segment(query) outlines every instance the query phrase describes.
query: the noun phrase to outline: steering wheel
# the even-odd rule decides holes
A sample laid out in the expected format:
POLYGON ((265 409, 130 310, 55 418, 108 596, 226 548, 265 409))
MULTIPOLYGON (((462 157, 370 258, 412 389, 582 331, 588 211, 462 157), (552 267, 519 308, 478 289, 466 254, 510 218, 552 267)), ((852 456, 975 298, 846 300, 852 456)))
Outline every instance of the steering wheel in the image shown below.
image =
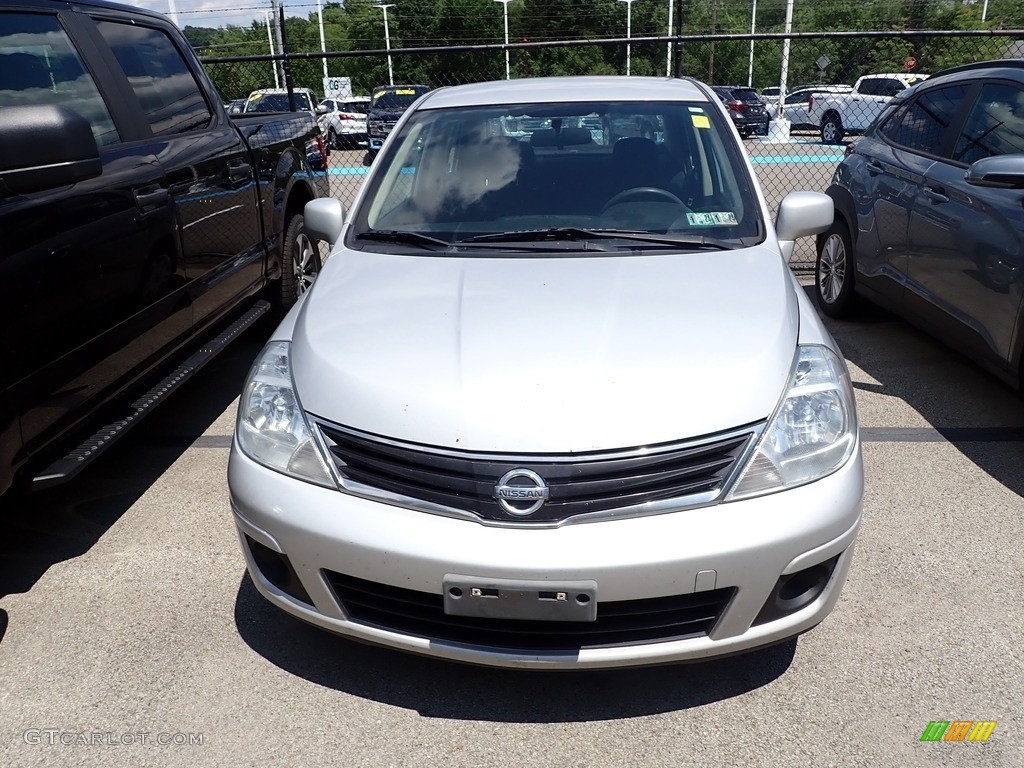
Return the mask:
POLYGON ((633 198, 648 197, 657 197, 671 202, 683 208, 687 208, 686 204, 679 198, 675 195, 668 191, 659 187, 644 186, 630 188, 616 194, 604 205, 601 211, 602 215, 611 208, 633 198))

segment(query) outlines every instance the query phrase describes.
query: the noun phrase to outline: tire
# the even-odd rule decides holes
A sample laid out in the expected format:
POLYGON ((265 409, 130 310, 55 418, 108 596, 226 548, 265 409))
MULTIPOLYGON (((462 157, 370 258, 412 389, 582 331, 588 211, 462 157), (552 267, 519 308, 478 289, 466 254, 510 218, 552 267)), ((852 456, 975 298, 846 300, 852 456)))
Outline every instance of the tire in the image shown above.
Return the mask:
POLYGON ((329 147, 335 149, 342 149, 341 143, 339 142, 339 138, 337 134, 333 128, 329 128, 328 134, 327 141, 329 147))
POLYGON ((843 220, 837 218, 826 232, 818 237, 815 273, 815 297, 818 306, 825 315, 835 318, 849 317, 853 312, 855 297, 854 291, 855 273, 855 266, 851 240, 847 225, 843 220))
POLYGON ((297 212, 288 219, 282 245, 282 273, 280 291, 280 301, 281 309, 286 311, 310 288, 322 267, 318 243, 307 234, 304 227, 304 216, 297 212))
POLYGON ((841 119, 836 113, 828 113, 824 118, 820 127, 821 139, 823 144, 837 145, 842 143, 845 134, 841 119))

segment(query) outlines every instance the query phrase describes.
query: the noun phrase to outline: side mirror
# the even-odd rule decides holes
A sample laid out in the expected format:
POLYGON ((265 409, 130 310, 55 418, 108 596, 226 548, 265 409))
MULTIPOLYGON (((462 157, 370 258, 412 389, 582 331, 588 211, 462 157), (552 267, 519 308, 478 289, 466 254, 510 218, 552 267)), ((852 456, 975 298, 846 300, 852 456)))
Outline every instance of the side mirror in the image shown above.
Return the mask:
POLYGON ((344 206, 340 201, 334 198, 319 198, 307 202, 304 209, 304 224, 306 232, 313 237, 333 245, 339 240, 345 223, 344 206))
POLYGON ((68 185, 101 175, 102 171, 98 148, 89 122, 84 116, 64 106, 52 105, 6 106, 0 126, 0 195, 12 195, 25 194, 68 185))
POLYGON ((968 184, 983 187, 1012 189, 1024 189, 1024 156, 1017 154, 1013 155, 999 155, 981 159, 970 166, 965 173, 965 179, 968 184))
POLYGON ((327 106, 321 104, 317 106, 315 111, 317 115, 327 115, 330 111, 327 106))
POLYGON ((799 191, 789 193, 780 204, 775 226, 782 254, 787 262, 791 256, 798 238, 819 234, 825 231, 832 225, 834 217, 834 203, 829 196, 818 192, 799 191))

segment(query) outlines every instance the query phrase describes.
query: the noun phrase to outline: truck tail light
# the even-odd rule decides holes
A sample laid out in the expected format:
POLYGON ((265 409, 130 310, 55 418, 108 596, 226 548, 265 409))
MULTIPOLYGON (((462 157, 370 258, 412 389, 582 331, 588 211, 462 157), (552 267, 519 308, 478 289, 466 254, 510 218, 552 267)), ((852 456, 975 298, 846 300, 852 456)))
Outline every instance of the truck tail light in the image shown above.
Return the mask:
POLYGON ((318 135, 316 138, 316 143, 322 159, 323 165, 326 169, 328 161, 328 150, 325 142, 322 136, 318 135))

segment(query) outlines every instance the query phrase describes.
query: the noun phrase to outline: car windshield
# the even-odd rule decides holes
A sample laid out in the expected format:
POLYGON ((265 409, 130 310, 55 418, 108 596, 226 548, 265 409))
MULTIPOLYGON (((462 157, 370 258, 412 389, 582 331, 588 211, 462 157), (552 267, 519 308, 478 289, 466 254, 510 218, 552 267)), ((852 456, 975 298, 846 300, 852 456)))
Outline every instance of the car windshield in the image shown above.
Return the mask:
POLYGON ((373 94, 372 108, 388 110, 408 108, 420 96, 429 89, 422 87, 398 87, 400 88, 379 90, 373 94))
POLYGON ((379 248, 398 243, 410 249, 522 247, 524 251, 574 248, 588 250, 690 246, 720 248, 742 247, 760 241, 764 233, 757 200, 742 154, 720 114, 705 102, 658 102, 524 104, 421 110, 413 114, 376 162, 364 203, 355 213, 349 241, 354 247, 379 248))
MULTIPOLYGON (((250 101, 247 110, 249 112, 277 112, 290 110, 289 101, 287 92, 278 94, 261 94, 250 101)), ((295 108, 299 110, 313 111, 308 95, 300 92, 294 92, 295 108)))

